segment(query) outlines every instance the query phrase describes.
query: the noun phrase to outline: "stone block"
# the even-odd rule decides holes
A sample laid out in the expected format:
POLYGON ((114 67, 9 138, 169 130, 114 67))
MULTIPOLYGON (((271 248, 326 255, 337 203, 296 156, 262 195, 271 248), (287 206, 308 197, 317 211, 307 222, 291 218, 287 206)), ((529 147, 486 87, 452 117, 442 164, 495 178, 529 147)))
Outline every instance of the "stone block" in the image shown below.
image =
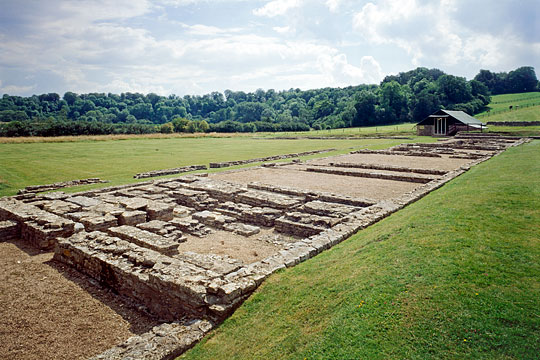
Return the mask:
POLYGON ((125 211, 121 213, 118 217, 118 224, 121 225, 135 225, 140 224, 146 222, 146 218, 147 216, 146 212, 137 210, 132 210, 134 211, 125 211))
POLYGON ((89 207, 99 205, 101 202, 97 199, 84 196, 77 196, 73 197, 69 197, 64 200, 70 202, 85 208, 83 207, 89 207))
POLYGON ((109 228, 108 233, 119 238, 133 243, 139 246, 157 251, 158 252, 167 255, 173 255, 178 253, 178 243, 175 242, 160 235, 134 227, 126 225, 121 225, 123 226, 109 228))
POLYGON ((0 242, 6 241, 10 241, 16 239, 20 236, 20 229, 19 225, 16 221, 10 220, 6 220, 4 221, 0 221, 0 242))
POLYGON ((86 231, 90 232, 95 231, 105 231, 110 228, 119 225, 116 217, 109 214, 103 215, 97 214, 99 215, 88 216, 80 218, 79 220, 85 227, 86 231))
POLYGON ((149 201, 146 207, 147 217, 149 221, 153 220, 157 220, 168 221, 174 218, 173 212, 176 205, 173 203, 169 203, 154 201, 149 201))

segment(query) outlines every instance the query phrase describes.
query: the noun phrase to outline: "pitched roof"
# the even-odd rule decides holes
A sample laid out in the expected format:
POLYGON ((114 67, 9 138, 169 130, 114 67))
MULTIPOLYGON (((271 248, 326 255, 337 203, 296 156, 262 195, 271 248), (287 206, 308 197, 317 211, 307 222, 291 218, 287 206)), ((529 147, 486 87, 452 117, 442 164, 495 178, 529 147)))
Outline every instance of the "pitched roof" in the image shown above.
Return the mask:
POLYGON ((485 125, 480 121, 462 111, 457 111, 445 110, 441 109, 441 111, 447 114, 465 124, 472 125, 485 125))
POLYGON ((441 109, 435 113, 427 117, 418 123, 417 125, 422 125, 426 121, 431 118, 436 117, 445 117, 449 116, 459 121, 464 124, 474 127, 481 127, 487 125, 478 120, 473 117, 462 111, 454 111, 441 109))

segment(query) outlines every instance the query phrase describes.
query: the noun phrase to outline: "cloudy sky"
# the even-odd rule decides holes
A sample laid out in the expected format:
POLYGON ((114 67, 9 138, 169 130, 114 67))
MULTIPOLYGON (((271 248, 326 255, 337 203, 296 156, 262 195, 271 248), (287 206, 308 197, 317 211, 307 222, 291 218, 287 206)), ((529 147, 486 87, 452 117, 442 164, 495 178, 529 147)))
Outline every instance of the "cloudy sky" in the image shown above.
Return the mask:
POLYGON ((79 93, 96 92, 153 92, 164 95, 201 94, 228 89, 238 90, 340 87, 365 83, 378 83, 386 75, 410 70, 420 66, 438 68, 448 73, 472 78, 481 69, 508 71, 521 66, 534 66, 540 75, 540 0, 235 0, 0 0, 0 94, 23 95, 71 91, 79 93))

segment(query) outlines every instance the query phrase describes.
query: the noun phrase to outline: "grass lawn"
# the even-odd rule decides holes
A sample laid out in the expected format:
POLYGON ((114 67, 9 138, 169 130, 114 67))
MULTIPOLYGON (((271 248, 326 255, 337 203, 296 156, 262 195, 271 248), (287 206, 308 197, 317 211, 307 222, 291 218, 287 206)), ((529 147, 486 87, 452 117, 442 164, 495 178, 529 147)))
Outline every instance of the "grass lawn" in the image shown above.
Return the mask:
POLYGON ((416 123, 403 123, 401 124, 388 125, 380 126, 360 127, 336 129, 306 131, 298 132, 262 133, 257 133, 262 136, 269 137, 278 137, 295 136, 302 137, 306 136, 313 137, 362 137, 385 136, 416 136, 416 123))
POLYGON ((222 325, 182 358, 189 359, 483 359, 537 359, 540 346, 540 140, 508 151, 478 166, 417 202, 364 230, 337 246, 295 267, 274 274, 222 325))
MULTIPOLYGON (((0 143, 0 196, 15 194, 17 190, 26 186, 93 177, 98 177, 112 182, 103 186, 121 184, 142 180, 133 180, 133 175, 140 172, 190 165, 255 158, 273 155, 334 148, 339 150, 335 153, 348 152, 352 148, 368 147, 374 149, 381 149, 408 141, 400 139, 324 140, 301 139, 297 140, 258 139, 242 136, 224 138, 205 137, 201 138, 139 138, 120 140, 48 142, 26 143, 22 142, 8 143, 0 143)), ((414 137, 410 141, 436 141, 428 137, 421 138, 414 137)), ((75 191, 97 187, 93 185, 71 188, 75 191)))
POLYGON ((516 110, 509 111, 502 113, 493 114, 489 116, 484 116, 480 118, 482 121, 487 122, 516 121, 540 121, 540 105, 535 105, 537 106, 533 106, 516 110))
POLYGON ((503 119, 507 115, 512 115, 516 110, 509 111, 509 105, 514 107, 519 106, 519 111, 527 109, 536 106, 536 112, 539 112, 538 107, 540 104, 540 92, 530 92, 528 93, 506 94, 492 96, 491 102, 488 106, 490 109, 490 116, 485 112, 475 115, 479 117, 484 121, 532 121, 535 119, 528 120, 528 115, 522 120, 496 120, 499 118, 495 115, 502 115, 503 119))

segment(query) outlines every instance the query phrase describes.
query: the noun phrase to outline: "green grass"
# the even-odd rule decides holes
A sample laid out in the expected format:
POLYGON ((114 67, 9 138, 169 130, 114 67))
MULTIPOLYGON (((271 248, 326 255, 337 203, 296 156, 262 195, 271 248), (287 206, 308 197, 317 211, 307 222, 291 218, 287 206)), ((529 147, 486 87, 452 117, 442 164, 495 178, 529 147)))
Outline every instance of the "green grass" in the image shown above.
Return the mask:
POLYGON ((524 108, 519 108, 518 110, 514 110, 490 115, 481 117, 480 119, 485 122, 490 122, 513 121, 540 121, 540 103, 537 105, 524 108))
POLYGON ((540 140, 508 151, 478 166, 417 202, 359 233, 335 247, 295 267, 274 274, 228 319, 193 349, 181 357, 187 359, 537 359, 540 346, 540 140))
MULTIPOLYGON (((139 139, 92 141, 20 143, 0 143, 0 196, 15 194, 17 190, 26 186, 93 177, 111 181, 108 185, 122 184, 141 180, 132 179, 134 174, 146 171, 198 164, 255 158, 266 156, 332 148, 338 149, 337 153, 350 151, 350 148, 368 147, 375 149, 385 148, 404 142, 404 140, 392 139, 334 140, 310 140, 306 139, 294 140, 255 139, 246 137, 231 137, 227 138, 199 138, 139 139)), ((104 184, 72 188, 72 191, 98 187, 104 184)), ((434 139, 413 137, 410 141, 434 141, 434 139)))
POLYGON ((335 129, 321 130, 317 130, 297 132, 273 133, 258 133, 258 135, 268 137, 335 137, 337 138, 342 137, 374 137, 397 136, 414 136, 416 133, 415 123, 404 123, 400 124, 379 126, 361 127, 335 129))
MULTIPOLYGON (((489 117, 487 111, 474 116, 481 117, 483 121, 533 121, 533 119, 529 120, 496 120, 499 118, 495 115, 502 115, 502 119, 507 115, 511 115, 516 112, 527 109, 533 106, 539 107, 540 103, 540 92, 528 92, 530 93, 507 94, 492 96, 491 102, 488 106, 490 110, 489 117), (515 110, 509 111, 509 106, 513 106, 515 110), (520 108, 516 111, 515 109, 516 105, 520 108), (490 119, 495 117, 495 120, 490 119)), ((538 108, 536 108, 536 112, 538 112, 538 108)))

